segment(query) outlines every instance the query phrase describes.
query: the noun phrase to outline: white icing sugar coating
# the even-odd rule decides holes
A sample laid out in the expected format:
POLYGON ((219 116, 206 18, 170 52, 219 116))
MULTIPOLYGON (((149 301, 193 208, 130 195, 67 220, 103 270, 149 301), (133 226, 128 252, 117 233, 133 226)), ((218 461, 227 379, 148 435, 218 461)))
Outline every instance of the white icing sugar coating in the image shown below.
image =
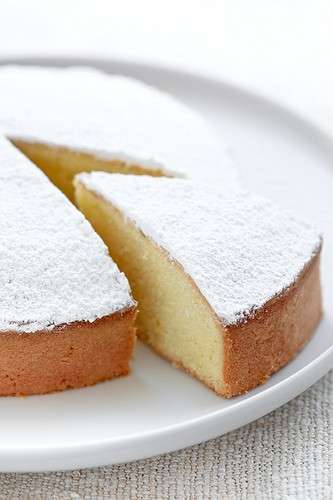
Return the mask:
POLYGON ((195 183, 188 180, 129 176, 99 172, 80 174, 76 179, 89 189, 121 210, 126 218, 134 222, 141 231, 158 245, 166 250, 170 257, 179 263, 192 278, 223 324, 229 325, 245 319, 269 300, 290 286, 319 249, 322 239, 316 230, 287 211, 282 210, 271 202, 242 191, 230 195, 211 186, 195 183))
POLYGON ((34 332, 38 330, 51 329, 58 325, 79 321, 93 321, 99 318, 127 308, 133 304, 127 280, 111 259, 103 242, 95 233, 83 216, 57 188, 53 186, 44 174, 6 140, 0 137, 0 302, 0 331, 34 332))
POLYGON ((205 176, 205 165, 209 163, 211 171, 215 169, 224 180, 224 184, 237 184, 237 174, 221 143, 220 139, 200 115, 172 97, 139 81, 121 76, 111 76, 90 68, 70 68, 66 69, 16 66, 2 66, 0 70, 0 129, 10 138, 23 139, 27 141, 44 143, 90 153, 105 159, 119 159, 131 164, 161 169, 166 173, 174 173, 183 176, 205 176))

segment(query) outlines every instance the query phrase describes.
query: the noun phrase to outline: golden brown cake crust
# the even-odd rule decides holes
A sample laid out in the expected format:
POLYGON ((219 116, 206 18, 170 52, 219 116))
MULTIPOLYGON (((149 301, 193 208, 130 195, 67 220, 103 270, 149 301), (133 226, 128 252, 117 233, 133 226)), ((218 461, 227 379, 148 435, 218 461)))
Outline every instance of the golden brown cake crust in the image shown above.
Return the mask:
POLYGON ((317 254, 292 286, 277 297, 271 300, 262 308, 255 313, 254 317, 241 324, 227 327, 224 333, 224 375, 225 386, 222 395, 229 397, 243 393, 265 382, 269 377, 293 358, 297 353, 310 339, 322 315, 322 307, 320 281, 320 250, 317 254))
POLYGON ((4 332, 0 334, 0 350, 1 354, 0 373, 0 395, 23 395, 40 394, 63 390, 69 388, 77 388, 90 385, 122 375, 126 375, 129 371, 129 363, 132 356, 135 340, 135 330, 134 323, 136 315, 136 307, 123 312, 119 312, 92 322, 78 322, 53 329, 53 330, 30 333, 4 332))

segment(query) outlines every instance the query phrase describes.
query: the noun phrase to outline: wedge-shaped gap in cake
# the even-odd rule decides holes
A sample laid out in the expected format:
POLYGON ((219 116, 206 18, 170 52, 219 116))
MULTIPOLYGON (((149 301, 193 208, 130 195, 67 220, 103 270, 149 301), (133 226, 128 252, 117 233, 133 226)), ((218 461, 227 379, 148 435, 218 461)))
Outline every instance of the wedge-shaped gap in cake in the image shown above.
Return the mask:
POLYGON ((127 161, 119 159, 108 159, 101 155, 84 152, 66 147, 61 147, 35 142, 30 142, 19 139, 12 139, 12 143, 37 166, 41 169, 56 186, 72 201, 74 201, 73 179, 75 175, 82 172, 103 171, 111 173, 117 173, 137 175, 163 176, 170 177, 170 174, 161 168, 151 168, 132 161, 127 161))

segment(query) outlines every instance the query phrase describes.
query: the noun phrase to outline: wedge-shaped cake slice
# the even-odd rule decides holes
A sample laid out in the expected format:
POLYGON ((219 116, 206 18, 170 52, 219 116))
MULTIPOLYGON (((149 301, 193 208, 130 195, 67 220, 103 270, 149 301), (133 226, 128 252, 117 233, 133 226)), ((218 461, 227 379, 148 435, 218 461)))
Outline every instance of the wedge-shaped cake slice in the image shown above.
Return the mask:
POLYGON ((45 393, 72 387, 79 387, 128 373, 134 340, 135 304, 126 278, 119 270, 108 254, 107 248, 82 215, 48 179, 45 175, 7 141, 0 137, 0 386, 0 395, 45 393))
POLYGON ((78 205, 107 244, 113 257, 128 277, 139 305, 138 324, 138 335, 160 354, 204 382, 218 393, 227 397, 242 393, 262 383, 274 372, 289 361, 310 338, 322 314, 319 272, 320 236, 312 227, 268 201, 243 192, 229 196, 225 191, 186 180, 115 175, 95 172, 79 175, 76 180, 76 193, 78 205))
POLYGON ((0 71, 0 128, 34 163, 40 167, 69 198, 73 199, 72 177, 77 173, 94 170, 161 176, 199 176, 203 178, 206 174, 203 165, 210 163, 212 173, 223 174, 225 183, 236 183, 235 172, 220 139, 200 115, 169 95, 136 80, 119 76, 112 76, 90 68, 59 68, 12 66, 1 66, 0 71))

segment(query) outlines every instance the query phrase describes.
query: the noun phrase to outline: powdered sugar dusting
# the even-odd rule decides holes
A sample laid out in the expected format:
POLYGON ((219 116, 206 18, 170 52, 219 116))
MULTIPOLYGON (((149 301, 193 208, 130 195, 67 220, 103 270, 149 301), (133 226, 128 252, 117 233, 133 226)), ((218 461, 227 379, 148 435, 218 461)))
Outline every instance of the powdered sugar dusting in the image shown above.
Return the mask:
POLYGON ((161 169, 168 173, 175 173, 179 175, 205 177, 205 164, 221 173, 225 185, 237 183, 237 174, 221 143, 221 138, 217 137, 201 116, 172 97, 133 79, 117 76, 111 76, 90 68, 71 68, 67 69, 12 66, 0 67, 0 127, 8 137, 24 139, 31 142, 39 142, 91 153, 103 158, 123 160, 127 163, 161 169))
POLYGON ((248 317, 250 313, 261 307, 269 300, 291 285, 319 248, 321 239, 316 230, 287 211, 282 210, 268 200, 254 196, 244 191, 229 195, 213 187, 180 179, 174 179, 112 175, 101 172, 78 175, 78 181, 119 208, 127 218, 133 221, 143 233, 168 252, 171 258, 177 260, 193 279, 222 322, 226 324, 233 324, 248 317))
POLYGON ((110 258, 105 246, 82 215, 57 188, 52 185, 43 173, 9 143, 4 138, 0 138, 0 302, 0 331, 34 332, 38 330, 51 329, 58 325, 79 321, 92 321, 133 305, 127 280, 110 258))

